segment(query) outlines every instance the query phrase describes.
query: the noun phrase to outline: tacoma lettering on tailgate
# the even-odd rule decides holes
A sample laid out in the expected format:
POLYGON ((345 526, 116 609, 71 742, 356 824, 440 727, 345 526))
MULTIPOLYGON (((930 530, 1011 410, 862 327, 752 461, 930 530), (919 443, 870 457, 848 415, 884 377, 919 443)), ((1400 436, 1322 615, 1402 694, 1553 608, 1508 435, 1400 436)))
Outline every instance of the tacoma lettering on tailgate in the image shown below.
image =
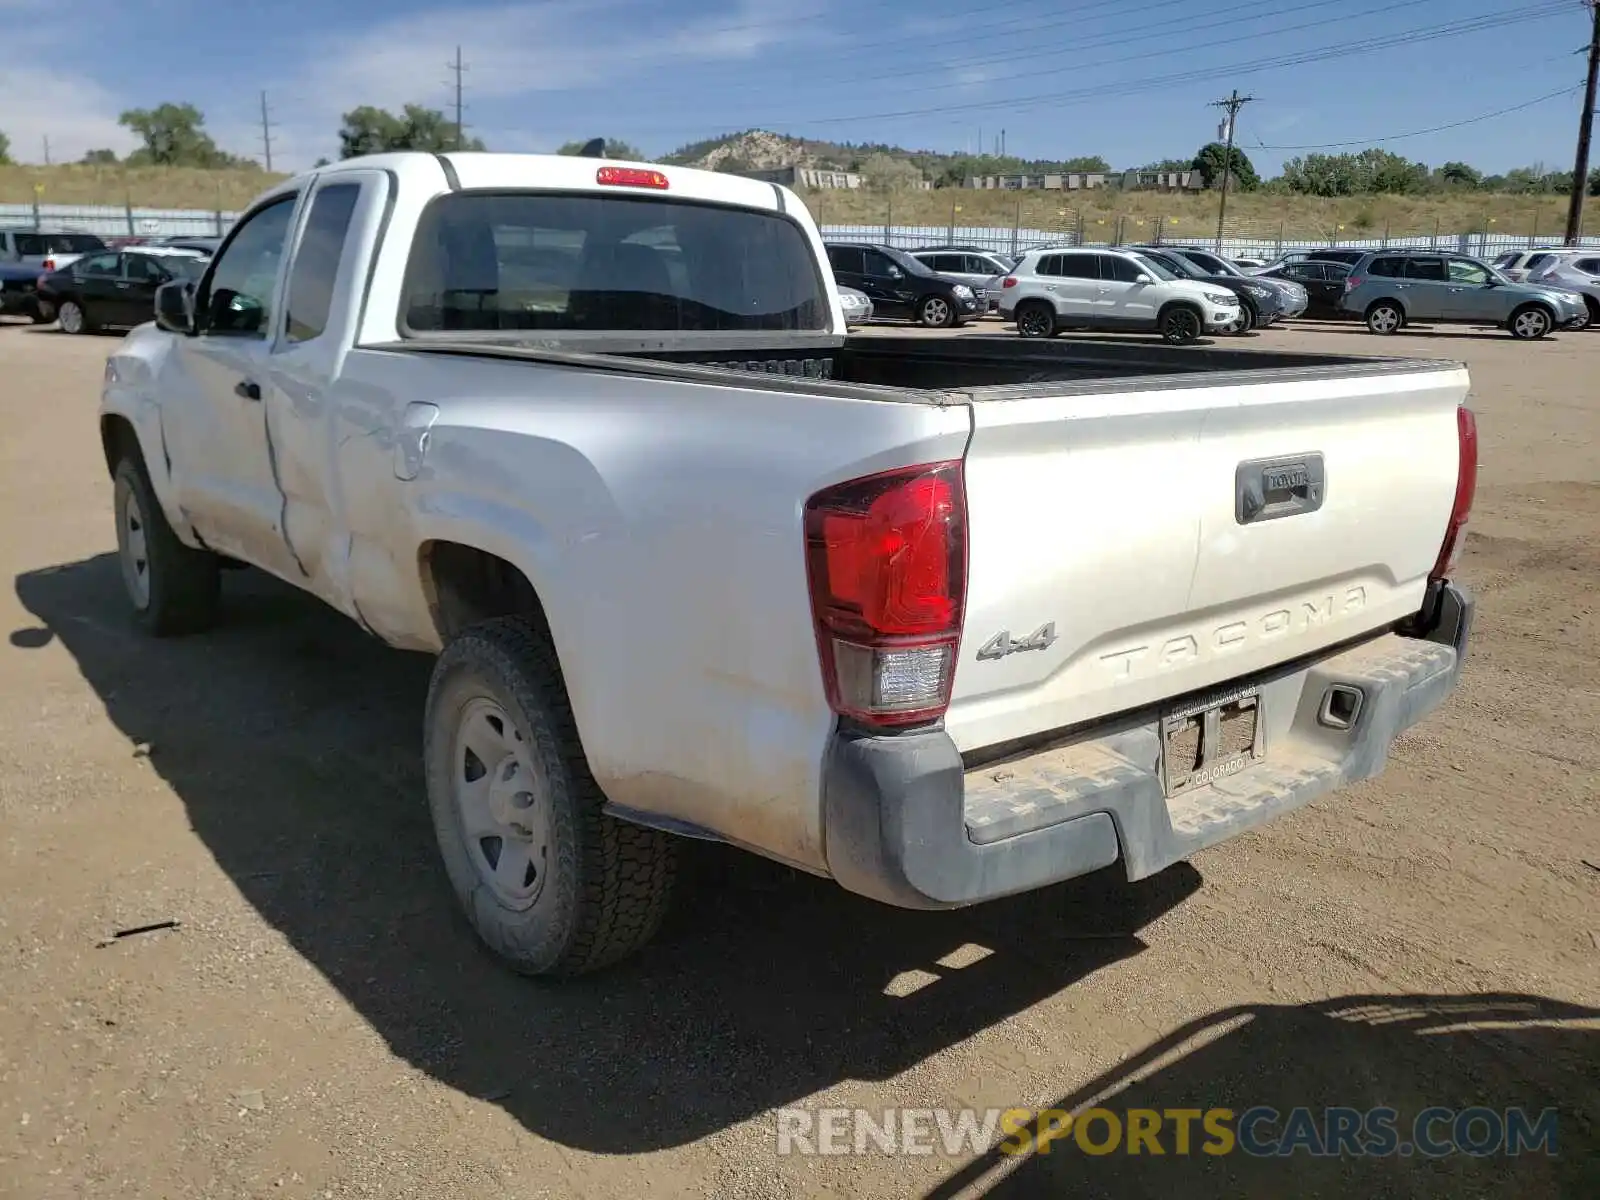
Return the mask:
POLYGON ((1341 593, 1305 600, 1291 606, 1274 609, 1247 620, 1233 620, 1206 631, 1187 632, 1171 636, 1160 642, 1125 647, 1099 656, 1100 661, 1114 679, 1127 679, 1139 674, 1186 665, 1202 657, 1225 654, 1267 639, 1310 629, 1362 609, 1366 602, 1365 587, 1353 586, 1341 593))

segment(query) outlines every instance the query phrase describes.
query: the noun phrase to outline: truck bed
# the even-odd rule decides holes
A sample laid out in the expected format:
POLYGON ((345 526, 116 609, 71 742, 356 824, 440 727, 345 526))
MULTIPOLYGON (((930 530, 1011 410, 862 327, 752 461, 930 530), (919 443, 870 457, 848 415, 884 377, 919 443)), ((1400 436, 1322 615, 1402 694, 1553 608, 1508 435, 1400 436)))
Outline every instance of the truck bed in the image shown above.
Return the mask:
POLYGON ((1260 383, 1272 378, 1285 381, 1443 369, 1457 364, 1432 360, 1244 349, 1227 346, 1172 347, 1155 341, 1081 338, 1036 343, 1003 334, 956 337, 854 335, 844 338, 796 338, 778 347, 756 343, 708 348, 638 342, 594 342, 579 350, 567 342, 515 339, 499 334, 485 337, 417 338, 369 349, 511 358, 680 379, 725 383, 729 369, 761 376, 760 386, 778 390, 843 392, 869 399, 939 403, 948 392, 961 392, 961 401, 1023 398, 1032 394, 1065 395, 1148 386, 1157 379, 1163 387, 1260 383))

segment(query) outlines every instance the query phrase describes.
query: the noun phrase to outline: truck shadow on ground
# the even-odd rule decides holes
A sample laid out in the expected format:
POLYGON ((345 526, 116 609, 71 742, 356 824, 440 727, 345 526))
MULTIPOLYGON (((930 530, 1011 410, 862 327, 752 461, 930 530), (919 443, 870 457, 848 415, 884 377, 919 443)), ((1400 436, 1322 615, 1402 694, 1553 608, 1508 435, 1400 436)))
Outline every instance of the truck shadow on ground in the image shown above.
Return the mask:
MULTIPOLYGON (((1065 1131, 1039 1144, 1040 1123, 1025 1126, 1029 1138, 997 1143, 927 1192, 924 1200, 953 1200, 958 1196, 1184 1197, 1449 1196, 1507 1198, 1600 1196, 1600 1009, 1517 994, 1440 995, 1352 995, 1298 1006, 1249 1005, 1218 1011, 1181 1028, 1056 1101, 1044 1128, 1065 1131), (1497 1147, 1479 1156, 1459 1149, 1435 1157, 1418 1149, 1448 1150, 1456 1118, 1423 1119, 1433 1105, 1460 1113, 1477 1105, 1494 1112, 1508 1129, 1507 1109, 1521 1108, 1535 1128, 1545 1110, 1555 1110, 1548 1154, 1535 1143, 1513 1156, 1497 1147), (1329 1107, 1395 1109, 1393 1145, 1387 1153, 1326 1158, 1329 1107), (1156 1114, 1157 1157, 1145 1141, 1139 1154, 1127 1154, 1126 1117, 1135 1108, 1156 1114), (1204 1150, 1224 1143, 1204 1132, 1200 1112, 1230 1108, 1238 1143, 1226 1155, 1204 1150), (1087 1153, 1063 1113, 1103 1108, 1123 1123, 1115 1142, 1106 1116, 1096 1114, 1082 1126, 1087 1153), (1312 1120, 1297 1151, 1281 1153, 1296 1107, 1310 1109, 1312 1120), (1180 1153, 1172 1110, 1194 1111, 1188 1153, 1180 1153), (1245 1116, 1259 1105, 1278 1114, 1260 1121, 1245 1116)), ((1462 1144, 1484 1151, 1495 1129, 1486 1116, 1467 1125, 1462 1144)))
POLYGON ((438 865, 419 764, 420 723, 431 658, 389 650, 316 601, 249 570, 226 576, 223 625, 203 637, 154 642, 135 633, 128 618, 114 555, 20 575, 16 593, 40 624, 11 633, 14 647, 65 646, 129 743, 149 743, 150 761, 185 805, 192 827, 243 895, 379 1032, 398 1056, 456 1089, 498 1103, 531 1131, 562 1144, 608 1154, 679 1145, 845 1080, 891 1077, 1144 947, 1138 930, 1197 890, 1200 876, 1186 864, 1133 886, 1109 874, 957 913, 912 913, 875 905, 825 882, 735 852, 689 843, 689 884, 667 929, 641 956, 605 974, 557 986, 513 977, 484 953, 460 916, 438 865), (919 988, 904 983, 909 971, 927 972, 919 988))

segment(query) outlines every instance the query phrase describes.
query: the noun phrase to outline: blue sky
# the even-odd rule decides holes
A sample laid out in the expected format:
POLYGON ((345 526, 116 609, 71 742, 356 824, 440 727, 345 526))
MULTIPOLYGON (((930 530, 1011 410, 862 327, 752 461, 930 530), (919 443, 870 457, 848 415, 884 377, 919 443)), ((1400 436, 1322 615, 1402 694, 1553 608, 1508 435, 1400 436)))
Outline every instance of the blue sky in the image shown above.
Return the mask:
POLYGON ((547 150, 565 140, 604 134, 660 154, 686 141, 752 126, 824 138, 947 150, 991 145, 1003 127, 1009 152, 1032 158, 1100 154, 1118 168, 1187 155, 1215 135, 1218 113, 1206 104, 1235 87, 1258 98, 1240 115, 1239 142, 1269 174, 1285 157, 1336 142, 1357 143, 1463 121, 1572 89, 1506 115, 1380 145, 1432 163, 1461 158, 1490 171, 1541 162, 1553 170, 1571 166, 1588 18, 1581 0, 1239 0, 1209 6, 1186 0, 1023 0, 983 6, 968 0, 564 0, 450 5, 409 0, 285 0, 247 7, 188 0, 0 0, 6 45, 0 60, 0 124, 19 160, 41 161, 45 136, 58 162, 97 146, 131 148, 116 114, 168 100, 195 102, 225 150, 260 155, 259 92, 269 93, 277 167, 295 169, 336 153, 339 113, 362 103, 449 105, 449 60, 460 43, 466 63, 467 124, 495 150, 547 150))

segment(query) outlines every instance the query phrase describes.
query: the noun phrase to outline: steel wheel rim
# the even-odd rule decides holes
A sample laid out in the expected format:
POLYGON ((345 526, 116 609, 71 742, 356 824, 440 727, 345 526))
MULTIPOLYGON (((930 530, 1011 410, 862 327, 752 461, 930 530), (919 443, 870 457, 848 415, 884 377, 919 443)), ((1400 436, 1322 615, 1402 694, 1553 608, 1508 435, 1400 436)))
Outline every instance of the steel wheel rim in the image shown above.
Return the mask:
POLYGON ((1398 325, 1398 316, 1393 309, 1385 307, 1377 310, 1373 313, 1370 322, 1376 331, 1384 333, 1392 332, 1398 325))
POLYGON ((136 610, 143 611, 148 608, 150 600, 150 587, 147 530, 137 495, 131 487, 123 486, 117 524, 119 560, 125 585, 136 610))
POLYGON ((57 315, 58 323, 63 331, 69 333, 76 333, 82 330, 82 310, 75 302, 67 301, 60 306, 57 315))
POLYGON ((1019 320, 1019 329, 1025 337, 1043 336, 1047 326, 1047 321, 1044 313, 1037 309, 1030 309, 1025 311, 1019 320))
POLYGON ((464 846, 479 879, 502 906, 519 911, 533 907, 543 890, 551 856, 551 803, 549 779, 537 766, 532 746, 499 703, 483 695, 464 703, 458 714, 452 745, 452 785, 464 846))
POLYGON ((945 302, 937 298, 932 298, 925 302, 923 310, 925 322, 930 325, 942 325, 948 320, 950 309, 945 302))
POLYGON ((1515 321, 1516 331, 1524 337, 1534 337, 1547 331, 1547 321, 1543 314, 1537 311, 1529 311, 1518 315, 1515 321))

